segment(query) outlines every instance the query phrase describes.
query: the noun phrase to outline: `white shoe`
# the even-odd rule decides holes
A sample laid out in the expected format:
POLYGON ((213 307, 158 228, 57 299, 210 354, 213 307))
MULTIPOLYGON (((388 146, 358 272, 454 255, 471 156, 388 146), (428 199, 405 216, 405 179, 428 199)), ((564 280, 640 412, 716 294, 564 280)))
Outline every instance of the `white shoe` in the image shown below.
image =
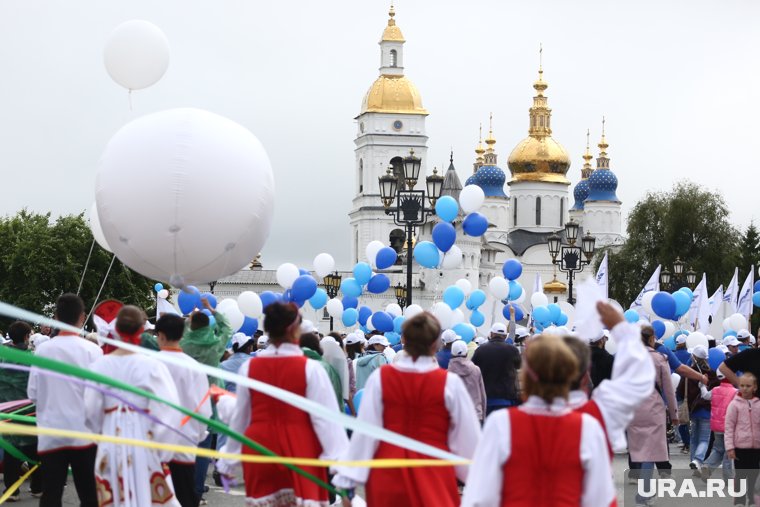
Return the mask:
POLYGON ((700 471, 701 469, 701 464, 696 460, 692 460, 689 464, 690 468, 694 470, 700 471))

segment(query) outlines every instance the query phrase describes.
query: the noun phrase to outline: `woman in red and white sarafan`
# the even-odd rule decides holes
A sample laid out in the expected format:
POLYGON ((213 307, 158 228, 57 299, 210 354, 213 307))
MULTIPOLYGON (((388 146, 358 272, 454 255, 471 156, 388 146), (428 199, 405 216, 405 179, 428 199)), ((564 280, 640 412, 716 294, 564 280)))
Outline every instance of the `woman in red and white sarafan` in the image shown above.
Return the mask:
MULTIPOLYGON (((440 368, 434 355, 438 347, 441 330, 437 319, 428 313, 422 313, 404 322, 402 333, 404 351, 392 365, 385 365, 371 375, 366 384, 358 416, 360 420, 373 424, 466 458, 471 458, 479 438, 480 428, 472 401, 461 379, 456 375, 440 368)), ((443 467, 373 469, 345 467, 335 467, 337 474, 332 482, 337 486, 348 490, 365 483, 368 507, 418 507, 434 505, 438 507, 458 506, 460 501, 456 480, 466 481, 467 467, 443 467)), ((379 441, 367 435, 354 433, 346 460, 431 458, 426 455, 379 441)))
MULTIPOLYGON (((280 456, 336 460, 347 450, 348 441, 344 429, 340 426, 310 415, 302 410, 258 392, 239 386, 234 414, 230 422, 230 428, 245 435, 280 456)), ((297 306, 293 304, 272 303, 265 310, 265 330, 269 336, 269 346, 241 366, 239 374, 282 388, 321 404, 337 412, 338 408, 334 391, 324 368, 318 363, 305 357, 299 346, 301 320, 297 306)), ((328 491, 281 465, 244 463, 243 468, 247 507, 283 507, 290 506, 319 507, 328 505, 328 491)), ((220 459, 216 468, 224 475, 231 476, 237 463, 220 459)), ((328 478, 326 467, 300 467, 326 482, 328 478)), ((226 452, 239 453, 242 445, 231 438, 222 450, 226 452)), ((242 454, 259 454, 248 447, 243 447, 242 454)))
POLYGON ((600 425, 592 416, 572 411, 567 401, 570 385, 578 370, 578 360, 570 349, 559 337, 543 335, 529 342, 524 354, 520 378, 526 402, 519 407, 495 411, 488 417, 472 464, 462 500, 463 507, 532 507, 536 506, 591 507, 608 506, 615 496, 605 435, 600 425))

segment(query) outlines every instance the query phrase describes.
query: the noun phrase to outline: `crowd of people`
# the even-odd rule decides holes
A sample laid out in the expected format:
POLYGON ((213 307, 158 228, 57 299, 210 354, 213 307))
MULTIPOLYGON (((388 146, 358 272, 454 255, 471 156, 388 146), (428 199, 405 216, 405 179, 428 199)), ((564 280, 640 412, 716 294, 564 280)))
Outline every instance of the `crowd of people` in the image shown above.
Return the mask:
MULTIPOLYGON (((688 350, 680 336, 675 352, 662 345, 649 325, 629 324, 613 306, 601 302, 596 307, 606 331, 594 337, 582 337, 569 332, 532 334, 530 329, 517 326, 513 312, 507 324, 493 323, 489 336, 466 342, 451 329, 443 330, 434 315, 424 312, 404 320, 400 343, 394 346, 379 332, 320 333, 293 303, 274 302, 264 308, 263 329, 251 336, 233 332, 227 320, 204 300, 207 312, 196 311, 187 316, 164 314, 151 325, 144 311, 131 305, 120 308, 110 336, 125 343, 159 351, 149 356, 65 330, 40 329, 36 334, 27 322, 14 322, 8 329, 8 346, 94 372, 141 390, 143 394, 93 382, 64 381, 42 368, 4 369, 0 375, 0 403, 29 399, 34 403, 37 426, 222 451, 228 455, 256 455, 262 452, 207 426, 205 417, 214 419, 278 456, 337 461, 333 466, 300 466, 298 471, 276 464, 198 457, 190 453, 51 435, 3 437, 19 452, 4 452, 3 470, 6 489, 13 489, 26 468, 39 461, 39 468, 30 475, 29 490, 45 506, 60 506, 70 470, 81 506, 197 506, 203 503, 210 466, 219 485, 243 478, 247 506, 321 506, 340 502, 348 506, 360 487, 369 506, 613 505, 616 497, 611 464, 614 453, 627 450, 633 479, 651 479, 655 466, 662 477, 671 472, 669 442, 680 440, 695 474, 705 480, 719 467, 724 477, 744 478, 754 485, 760 461, 760 400, 756 395, 760 373, 760 353, 747 331, 710 346, 725 350, 727 359, 716 369, 710 367, 708 348, 699 345, 688 350), (430 458, 424 452, 394 445, 368 431, 347 432, 343 425, 259 391, 241 387, 227 374, 224 379, 200 373, 194 362, 274 386, 329 409, 455 455, 463 461, 439 466, 376 468, 366 465, 373 459, 416 460, 430 458), (538 487, 537 477, 552 476, 552 488, 538 487), (170 405, 179 405, 199 417, 185 416, 170 405), (609 339, 616 343, 614 357, 604 347, 609 339)), ((55 302, 55 320, 76 328, 83 327, 87 313, 80 297, 65 293, 55 302)), ((21 489, 14 490, 8 501, 20 500, 21 489)), ((649 505, 649 499, 637 495, 637 505, 649 505)))

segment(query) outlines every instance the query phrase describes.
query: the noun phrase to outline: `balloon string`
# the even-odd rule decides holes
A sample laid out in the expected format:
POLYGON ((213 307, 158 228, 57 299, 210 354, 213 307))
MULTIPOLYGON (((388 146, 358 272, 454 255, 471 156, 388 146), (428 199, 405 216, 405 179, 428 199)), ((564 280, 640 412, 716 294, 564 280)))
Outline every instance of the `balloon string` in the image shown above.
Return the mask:
POLYGON ((128 103, 130 114, 133 110, 132 97, 132 89, 129 89, 128 92, 128 103))
POLYGON ((113 265, 116 258, 115 254, 113 254, 112 258, 107 271, 105 275, 99 290, 93 303, 90 311, 85 320, 85 323, 89 321, 96 307, 104 287, 106 283, 111 270, 113 265))
POLYGON ((80 294, 83 283, 83 281, 85 277, 91 257, 95 244, 95 239, 93 238, 87 259, 84 268, 83 272, 81 276, 78 288, 76 294, 78 295, 80 294))

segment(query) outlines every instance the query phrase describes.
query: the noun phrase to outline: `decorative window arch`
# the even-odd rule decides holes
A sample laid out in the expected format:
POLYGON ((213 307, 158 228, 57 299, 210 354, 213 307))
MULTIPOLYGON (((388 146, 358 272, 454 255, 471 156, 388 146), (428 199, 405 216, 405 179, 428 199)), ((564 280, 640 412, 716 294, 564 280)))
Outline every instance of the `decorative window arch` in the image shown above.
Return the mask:
POLYGON ((536 225, 540 226, 541 224, 541 198, 539 195, 536 199, 535 209, 536 211, 536 217, 535 221, 536 225))
POLYGON ((390 52, 390 66, 393 67, 397 67, 398 65, 398 57, 397 50, 395 49, 391 49, 390 52))
POLYGON ((563 227, 563 220, 564 212, 565 200, 564 198, 560 198, 560 208, 559 223, 559 227, 563 227))

